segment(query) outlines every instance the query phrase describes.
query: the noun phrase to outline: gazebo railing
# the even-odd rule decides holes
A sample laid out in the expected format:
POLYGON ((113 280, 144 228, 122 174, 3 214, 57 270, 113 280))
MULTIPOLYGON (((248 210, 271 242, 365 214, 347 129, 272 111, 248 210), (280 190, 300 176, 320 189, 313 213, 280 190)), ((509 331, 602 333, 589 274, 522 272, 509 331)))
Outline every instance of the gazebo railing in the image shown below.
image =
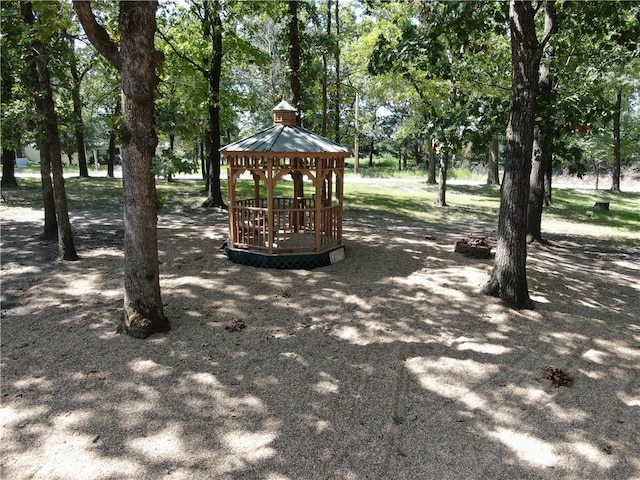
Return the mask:
POLYGON ((319 251, 341 242, 341 208, 337 205, 326 205, 321 207, 319 218, 316 214, 316 206, 314 198, 274 197, 273 202, 271 231, 267 199, 261 199, 257 207, 254 199, 245 199, 236 201, 236 206, 231 208, 230 217, 233 235, 232 247, 271 253, 308 252, 319 251))

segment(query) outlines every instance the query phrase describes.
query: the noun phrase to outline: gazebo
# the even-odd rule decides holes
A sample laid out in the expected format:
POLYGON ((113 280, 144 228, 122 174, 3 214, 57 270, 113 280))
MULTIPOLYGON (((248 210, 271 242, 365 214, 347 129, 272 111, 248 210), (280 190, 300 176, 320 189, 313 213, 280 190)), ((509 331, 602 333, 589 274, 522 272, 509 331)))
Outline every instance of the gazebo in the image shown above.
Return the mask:
POLYGON ((228 165, 229 238, 226 249, 229 259, 234 262, 258 267, 281 268, 310 268, 329 265, 345 258, 342 241, 344 160, 350 155, 348 149, 328 139, 296 125, 296 109, 283 100, 273 110, 273 126, 251 136, 225 146, 220 150, 228 165))

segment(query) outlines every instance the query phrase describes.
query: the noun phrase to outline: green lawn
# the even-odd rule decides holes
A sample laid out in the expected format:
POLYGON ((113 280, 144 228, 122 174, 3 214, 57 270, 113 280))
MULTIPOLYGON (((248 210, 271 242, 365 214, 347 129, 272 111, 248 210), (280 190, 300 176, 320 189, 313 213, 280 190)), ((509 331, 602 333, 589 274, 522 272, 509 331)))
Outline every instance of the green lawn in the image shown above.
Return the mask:
MULTIPOLYGON (((497 222, 500 197, 499 186, 448 184, 446 197, 448 208, 434 208, 438 185, 427 185, 424 178, 388 178, 383 180, 363 177, 355 178, 349 174, 345 177, 345 210, 371 210, 386 214, 394 218, 402 217, 418 221, 469 224, 480 221, 497 222)), ((555 188, 553 192, 553 205, 545 209, 543 216, 543 229, 552 225, 557 229, 594 236, 605 237, 617 242, 634 243, 640 241, 640 193, 616 193, 606 190, 581 190, 565 188, 555 188), (596 201, 610 202, 610 212, 596 212, 591 209, 596 201)), ((120 208, 122 201, 122 180, 96 176, 89 178, 70 177, 65 179, 70 211, 77 209, 99 209, 120 208)), ((205 198, 203 182, 198 179, 180 179, 172 183, 158 179, 157 186, 159 204, 168 208, 198 208, 205 198)), ((42 204, 39 178, 20 177, 18 188, 3 189, 3 194, 9 205, 40 209, 42 204)), ((240 196, 253 196, 253 181, 238 181, 240 196)), ((280 182, 277 195, 292 195, 292 182, 280 182)), ((223 194, 226 195, 226 181, 222 181, 223 194)))

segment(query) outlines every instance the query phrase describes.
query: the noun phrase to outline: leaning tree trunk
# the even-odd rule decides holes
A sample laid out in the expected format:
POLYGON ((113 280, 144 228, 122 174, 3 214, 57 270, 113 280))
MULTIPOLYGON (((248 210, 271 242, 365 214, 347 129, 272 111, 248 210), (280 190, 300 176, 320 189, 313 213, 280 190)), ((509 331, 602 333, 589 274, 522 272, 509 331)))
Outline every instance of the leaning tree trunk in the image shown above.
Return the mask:
POLYGON ((449 164, 449 153, 446 149, 442 153, 441 158, 438 169, 439 173, 438 186, 436 201, 435 205, 438 207, 443 207, 447 206, 446 201, 446 183, 449 164))
POLYGON ((620 192, 621 166, 621 139, 620 128, 621 106, 622 95, 619 89, 616 94, 616 100, 613 119, 613 158, 612 181, 611 191, 620 192))
MULTIPOLYGON (((74 244, 73 235, 68 210, 62 162, 62 154, 59 136, 57 116, 53 96, 46 49, 41 40, 37 36, 32 40, 31 47, 34 71, 36 79, 37 93, 36 109, 39 115, 39 127, 43 140, 48 146, 53 188, 53 196, 55 207, 55 215, 57 222, 57 227, 59 259, 73 261, 78 259, 74 244)), ((23 2, 21 6, 22 15, 27 25, 34 26, 35 18, 30 2, 23 2)), ((43 170, 43 181, 46 175, 43 170)))
POLYGON ((506 134, 507 138, 503 183, 501 189, 501 201, 499 213, 497 242, 494 266, 490 279, 483 289, 484 294, 499 296, 504 305, 519 309, 533 307, 528 290, 526 271, 527 246, 526 241, 526 222, 533 141, 536 93, 538 81, 540 55, 534 20, 535 12, 532 3, 510 0, 510 24, 512 55, 512 85, 509 121, 506 134))
POLYGON ((211 37, 213 53, 211 66, 207 75, 210 95, 208 113, 209 122, 208 149, 208 169, 209 175, 207 183, 207 188, 208 195, 202 206, 207 207, 226 207, 222 196, 220 179, 221 165, 220 149, 221 145, 220 106, 220 82, 222 70, 223 44, 222 29, 222 23, 220 15, 220 4, 217 0, 212 2, 208 13, 210 24, 208 31, 211 37))

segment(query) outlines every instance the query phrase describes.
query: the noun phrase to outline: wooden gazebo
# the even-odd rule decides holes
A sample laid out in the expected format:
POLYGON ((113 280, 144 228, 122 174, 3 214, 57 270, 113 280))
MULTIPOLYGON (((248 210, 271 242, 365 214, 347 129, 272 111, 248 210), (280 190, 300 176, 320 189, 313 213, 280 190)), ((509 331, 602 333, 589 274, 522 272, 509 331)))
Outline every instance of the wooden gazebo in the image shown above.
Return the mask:
POLYGON ((229 238, 227 244, 227 255, 233 262, 261 267, 284 268, 312 268, 331 264, 344 258, 342 238, 344 160, 350 155, 347 148, 296 125, 296 109, 283 100, 273 110, 274 125, 252 136, 224 146, 221 151, 228 165, 229 238), (244 182, 253 180, 253 188, 242 188, 244 182))

